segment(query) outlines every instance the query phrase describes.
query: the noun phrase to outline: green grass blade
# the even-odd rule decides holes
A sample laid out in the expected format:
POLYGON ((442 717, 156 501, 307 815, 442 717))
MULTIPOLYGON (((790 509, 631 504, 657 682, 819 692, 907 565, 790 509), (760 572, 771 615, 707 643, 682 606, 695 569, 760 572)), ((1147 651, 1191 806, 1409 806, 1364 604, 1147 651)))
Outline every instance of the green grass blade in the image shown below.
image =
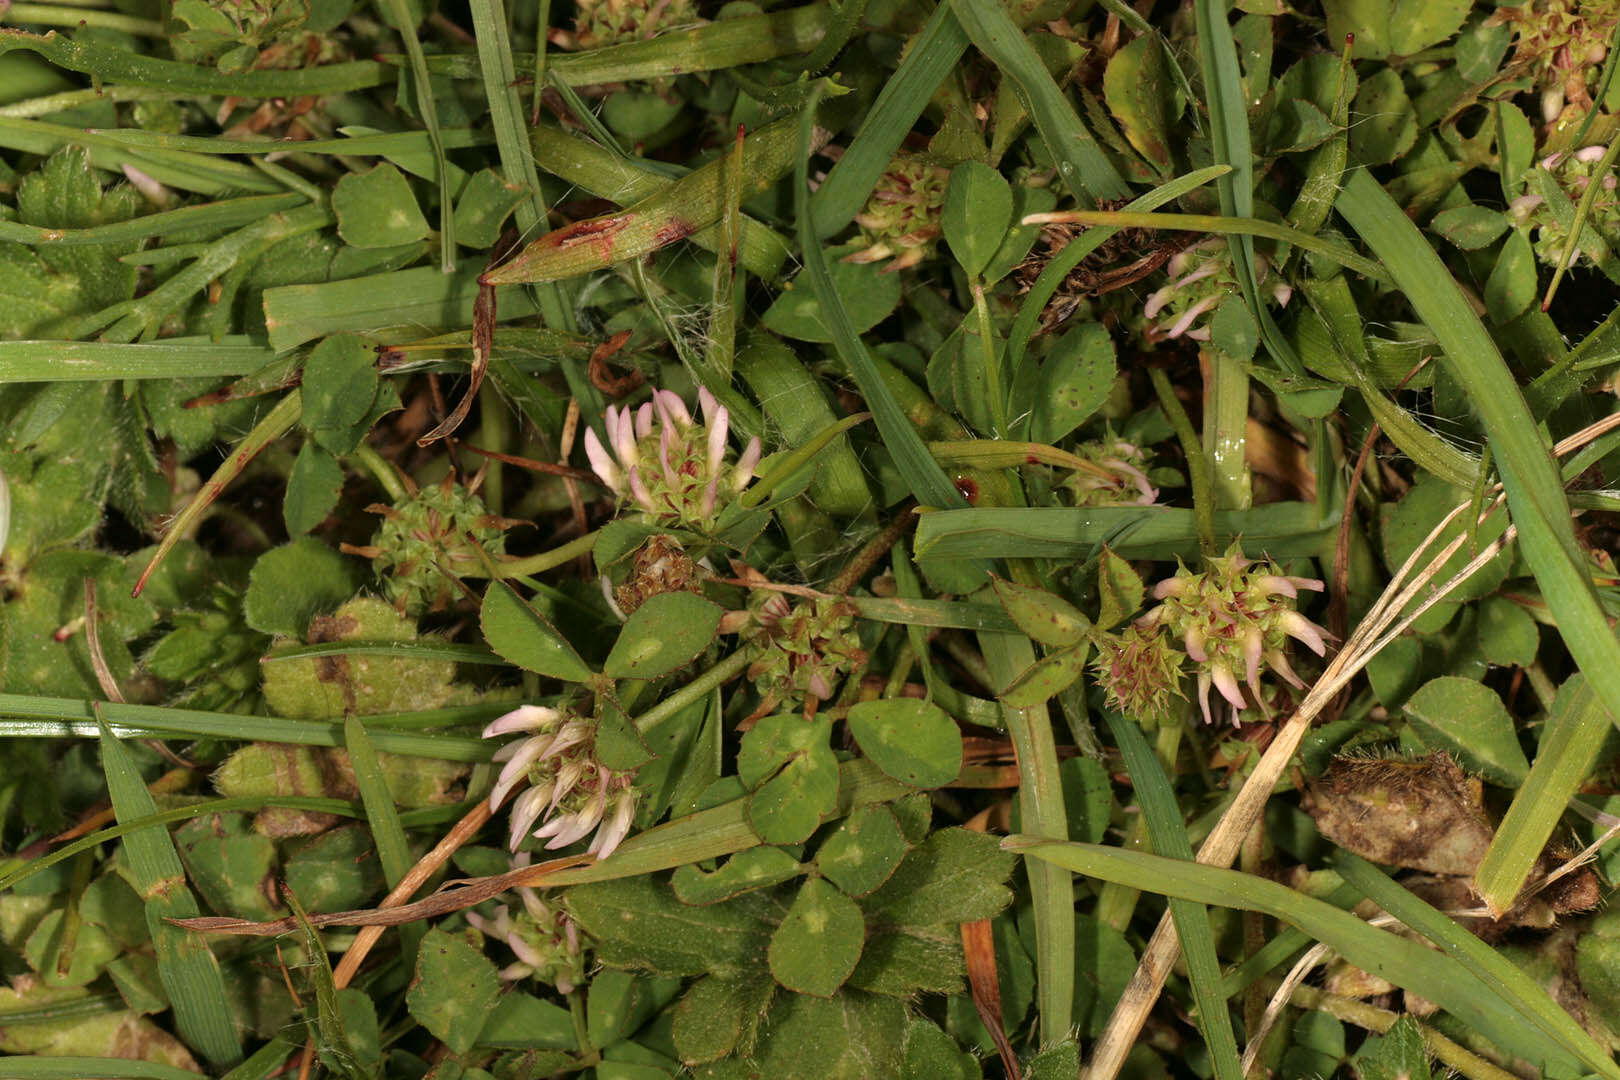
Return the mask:
POLYGON ((0 341, 0 382, 41 381, 104 381, 108 380, 240 376, 256 372, 275 359, 277 354, 245 337, 234 336, 215 343, 177 338, 142 344, 124 343, 49 341, 0 341))
POLYGON ((1299 928, 1358 967, 1431 1000, 1501 1046, 1534 1061, 1574 1070, 1577 1059, 1560 1043, 1528 1025, 1528 1020, 1497 993, 1496 989, 1454 959, 1418 943, 1374 927, 1350 913, 1264 878, 1145 853, 1082 843, 1056 844, 1026 836, 1009 836, 1002 846, 1036 859, 1054 861, 1072 871, 1150 892, 1211 905, 1260 912, 1299 928))
MULTIPOLYGON (((485 92, 502 168, 509 182, 525 185, 528 195, 518 206, 513 218, 522 236, 530 239, 547 229, 547 209, 528 139, 529 128, 519 94, 517 69, 507 32, 508 17, 502 0, 471 0, 470 7, 485 92)), ((574 330, 573 312, 563 285, 546 282, 535 289, 545 325, 564 330, 574 330)))
POLYGON ((144 56, 117 45, 50 34, 42 36, 8 27, 0 27, 0 56, 17 49, 34 52, 59 67, 112 83, 155 88, 177 95, 235 95, 247 98, 301 97, 311 95, 331 95, 380 86, 395 80, 395 72, 390 66, 374 61, 359 61, 285 70, 255 70, 227 73, 212 65, 196 65, 144 56))
MULTIPOLYGON (((721 222, 724 213, 728 157, 719 157, 622 212, 575 223, 542 236, 501 267, 484 275, 485 282, 498 285, 562 280, 636 259, 721 222)), ((746 137, 743 150, 742 198, 748 199, 765 191, 792 168, 798 151, 795 120, 785 119, 762 126, 746 137)), ((724 248, 723 237, 715 239, 724 248)))
POLYGON ((417 106, 431 141, 439 196, 441 269, 446 274, 453 273, 456 267, 456 247, 454 217, 454 197, 450 185, 445 151, 437 109, 423 50, 411 18, 411 9, 405 0, 377 0, 378 6, 385 17, 402 39, 409 62, 417 106))
POLYGON ((1479 462, 1423 426, 1416 418, 1391 400, 1366 372, 1370 365, 1363 326, 1347 281, 1341 276, 1329 279, 1311 278, 1302 289, 1315 314, 1320 318, 1328 340, 1349 373, 1349 380, 1389 439, 1414 462, 1427 471, 1465 490, 1474 487, 1479 477, 1479 462))
POLYGON ((973 44, 1011 81, 1068 186, 1095 201, 1123 198, 1131 192, 1026 38, 1001 5, 990 0, 951 0, 951 7, 973 44))
POLYGON ((204 1074, 162 1064, 139 1061, 102 1058, 44 1056, 36 1057, 18 1055, 6 1057, 0 1068, 0 1076, 10 1080, 199 1080, 204 1074))
MULTIPOLYGON (((582 138, 542 124, 530 132, 530 145, 540 168, 595 195, 624 206, 647 199, 671 186, 679 178, 654 169, 653 163, 628 158, 582 138)), ((751 273, 774 282, 791 251, 791 243, 759 221, 743 213, 738 250, 739 263, 751 273)), ((718 255, 728 250, 719 224, 704 227, 686 239, 718 255)))
MULTIPOLYGON (((1066 869, 1054 864, 1034 863, 1027 866, 1036 937, 1036 1000, 1041 1046, 1055 1045, 1065 1037, 1072 1022, 1076 936, 1072 877, 1066 869)), ((1068 825, 1053 731, 1047 705, 1022 710, 1002 703, 1003 722, 1012 741, 1019 771, 1018 798, 1024 827, 1050 839, 1068 837, 1068 825)), ((1000 686, 1007 685, 1037 660, 1032 643, 1024 634, 980 633, 977 638, 993 681, 1000 686)))
MULTIPOLYGON (((1180 558, 1195 561, 1201 549, 1194 511, 1182 508, 1137 507, 1045 508, 979 508, 932 512, 920 517, 915 544, 918 557, 1043 558, 1084 561, 1104 542, 1125 558, 1165 560, 1180 558)), ((1320 521, 1315 505, 1297 502, 1280 502, 1241 511, 1216 511, 1214 518, 1216 544, 1221 547, 1241 536, 1250 553, 1266 552, 1274 558, 1315 557, 1331 552, 1336 537, 1337 517, 1320 521)))
MULTIPOLYGON (((78 699, 0 693, 0 716, 14 719, 0 719, 0 737, 96 737, 98 733, 96 704, 115 735, 120 738, 207 737, 331 747, 342 746, 342 723, 238 715, 129 704, 95 703, 78 699)), ((489 761, 495 748, 480 738, 439 733, 421 734, 383 729, 371 732, 377 749, 387 752, 465 762, 489 761)), ((365 717, 369 730, 386 725, 386 717, 365 717)), ((491 718, 506 709, 492 704, 484 715, 491 718)), ((457 713, 470 719, 476 713, 457 713)))
MULTIPOLYGON (((171 1003, 178 1033, 188 1047, 216 1066, 232 1065, 242 1059, 242 1049, 230 1010, 223 973, 204 940, 171 926, 166 919, 194 917, 200 913, 172 840, 164 827, 150 827, 130 832, 121 842, 137 892, 144 896, 146 921, 153 941, 159 978, 171 1003)), ((121 822, 155 814, 157 808, 127 749, 98 718, 102 759, 113 809, 121 822)))
POLYGON ((28 245, 50 244, 67 246, 126 242, 194 230, 226 230, 258 221, 267 215, 299 206, 307 200, 298 194, 275 194, 230 199, 141 216, 130 220, 101 226, 75 229, 49 229, 0 220, 0 239, 28 245))
POLYGON ((815 229, 808 185, 808 163, 814 143, 812 128, 819 90, 802 113, 794 180, 798 235, 807 278, 820 304, 823 319, 840 357, 850 370, 898 470, 921 504, 946 507, 962 507, 966 502, 930 454, 924 442, 890 392, 852 324, 835 287, 815 229))
POLYGON ((1568 802, 1594 768, 1611 720, 1582 676, 1575 676, 1562 686, 1546 724, 1530 772, 1517 791, 1476 874, 1475 887, 1491 910, 1500 912, 1511 906, 1554 830, 1568 802))
POLYGON ((221 1080, 266 1080, 278 1074, 283 1064, 298 1047, 280 1037, 275 1037, 246 1060, 221 1078, 221 1080))
POLYGON ((858 213, 938 87, 959 63, 970 41, 948 2, 937 5, 894 74, 887 80, 839 162, 830 171, 811 199, 816 238, 826 239, 843 230, 858 213))
MULTIPOLYGON (((162 183, 179 189, 208 195, 239 194, 245 191, 272 194, 284 193, 284 187, 250 166, 238 162, 210 160, 202 155, 178 152, 143 151, 128 146, 116 139, 88 133, 82 129, 40 121, 17 118, 0 118, 0 147, 45 156, 66 145, 85 146, 94 165, 117 173, 124 164, 134 165, 162 183)), ((4 55, 7 30, 0 28, 0 55, 4 55)))
POLYGON ((1280 241, 1333 261, 1346 268, 1381 283, 1393 284, 1390 274, 1375 261, 1361 256, 1347 245, 1329 236, 1307 233, 1282 224, 1257 219, 1220 215, 1131 212, 1127 209, 1118 211, 1067 211, 1046 215, 1031 215, 1028 221, 1057 221, 1082 225, 1201 232, 1232 236, 1258 237, 1280 241))
MULTIPOLYGON (((410 870, 413 864, 400 816, 384 775, 372 740, 360 719, 350 716, 344 721, 344 738, 358 789, 375 844, 384 878, 390 890, 396 887, 410 870)), ((410 923, 401 927, 404 961, 408 969, 414 969, 417 950, 426 928, 422 923, 410 923)))
MULTIPOLYGON (((1198 1027, 1203 1034, 1217 1080, 1242 1080, 1241 1062, 1224 991, 1220 962, 1207 907, 1186 899, 1170 899, 1169 904, 1188 969, 1188 975, 1198 1009, 1198 1027)), ((1121 751, 1156 853, 1192 863, 1194 855, 1171 783, 1139 727, 1133 721, 1110 712, 1106 719, 1121 751)))
MULTIPOLYGON (((1352 854, 1341 851, 1333 861, 1345 880, 1407 926, 1440 947, 1444 953, 1493 990, 1519 1014, 1522 1024, 1555 1041, 1599 1076, 1620 1078, 1620 1064, 1527 974, 1467 930, 1384 875, 1376 866, 1352 854)), ((1478 1028, 1486 1034, 1493 1029, 1478 1028)))
POLYGON ((1417 313, 1439 339, 1448 369, 1465 392, 1482 421, 1503 482, 1511 518, 1519 530, 1520 546, 1570 651, 1613 721, 1620 723, 1620 645, 1603 612, 1572 525, 1559 471, 1519 388, 1490 337, 1439 258, 1414 225, 1367 172, 1358 172, 1347 181, 1337 206, 1343 216, 1390 271, 1417 313))

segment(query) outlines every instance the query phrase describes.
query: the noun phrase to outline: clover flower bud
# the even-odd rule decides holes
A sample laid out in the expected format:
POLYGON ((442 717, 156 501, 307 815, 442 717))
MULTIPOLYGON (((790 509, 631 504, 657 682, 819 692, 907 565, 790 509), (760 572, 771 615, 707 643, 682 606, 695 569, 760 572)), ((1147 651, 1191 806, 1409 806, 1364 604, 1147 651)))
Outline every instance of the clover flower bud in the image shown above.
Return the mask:
POLYGON ((1149 480, 1146 470, 1149 466, 1147 455, 1139 448, 1109 433, 1104 439, 1083 443, 1073 452, 1084 464, 1083 468, 1075 469, 1062 481, 1074 496, 1075 505, 1083 507, 1118 505, 1155 505, 1159 493, 1149 480))
POLYGON ((808 695, 824 700, 832 698, 838 681, 846 674, 865 663, 866 654, 860 645, 853 606, 837 597, 807 600, 791 606, 780 593, 768 593, 754 611, 761 628, 759 654, 748 669, 748 675, 768 704, 796 708, 808 695))
MULTIPOLYGON (((1186 338, 1199 341, 1209 341, 1210 329, 1205 318, 1227 297, 1239 294, 1239 285, 1232 265, 1229 247, 1224 237, 1212 236, 1175 255, 1166 265, 1167 283, 1149 295, 1142 313, 1149 323, 1148 336, 1150 340, 1186 338)), ((1279 280, 1272 280, 1268 285, 1273 301, 1284 307, 1291 298, 1292 288, 1279 280)), ((1256 254, 1254 261, 1257 284, 1266 285, 1270 273, 1270 262, 1262 255, 1256 254)))
POLYGON ((902 154, 893 159, 873 190, 865 206, 855 219, 861 231, 862 250, 845 257, 847 262, 866 263, 890 259, 884 272, 893 272, 915 266, 930 255, 941 232, 940 223, 949 175, 948 170, 915 156, 902 154))
POLYGON ((344 552, 369 558, 388 599, 409 616, 443 609, 457 594, 450 576, 482 565, 474 544, 490 557, 504 552, 503 531, 515 522, 490 513, 473 487, 463 487, 447 474, 442 482, 421 489, 404 477, 407 495, 390 507, 376 504, 366 508, 383 518, 370 546, 341 545, 344 552))
POLYGON ((702 423, 696 420, 678 395, 666 390, 655 391, 652 399, 633 412, 627 407, 608 406, 603 424, 608 436, 606 444, 593 430, 586 433, 585 450, 593 472, 620 501, 660 523, 710 530, 723 507, 722 491, 728 498, 741 492, 752 477, 763 449, 757 436, 751 439, 734 467, 726 464, 730 413, 705 387, 699 394, 702 423))
POLYGON ((1181 672, 1184 655, 1161 634, 1131 626, 1116 635, 1098 635, 1096 642, 1097 655, 1093 662, 1093 672, 1098 685, 1103 689, 1108 707, 1131 717, 1149 727, 1170 721, 1173 698, 1185 698, 1181 685, 1181 672))

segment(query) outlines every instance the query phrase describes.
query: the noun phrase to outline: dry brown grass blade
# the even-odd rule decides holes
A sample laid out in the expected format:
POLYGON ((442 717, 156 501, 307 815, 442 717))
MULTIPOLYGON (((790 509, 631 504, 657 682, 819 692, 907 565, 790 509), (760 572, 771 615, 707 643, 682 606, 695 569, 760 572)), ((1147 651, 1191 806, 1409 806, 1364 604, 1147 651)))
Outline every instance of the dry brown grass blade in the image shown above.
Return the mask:
MULTIPOLYGON (((386 927, 441 916, 470 907, 518 886, 545 886, 550 875, 596 862, 594 855, 582 854, 558 859, 492 876, 452 882, 433 895, 415 902, 392 907, 309 914, 308 923, 317 928, 336 926, 386 927)), ((182 928, 207 933, 235 934, 245 936, 276 936, 297 930, 296 920, 288 918, 264 922, 222 917, 198 917, 171 921, 182 928)))
POLYGON ((982 919, 960 925, 965 962, 975 1011, 990 1033, 1010 1080, 1020 1080, 1021 1075, 1017 1058, 1005 1030, 991 920, 982 919))

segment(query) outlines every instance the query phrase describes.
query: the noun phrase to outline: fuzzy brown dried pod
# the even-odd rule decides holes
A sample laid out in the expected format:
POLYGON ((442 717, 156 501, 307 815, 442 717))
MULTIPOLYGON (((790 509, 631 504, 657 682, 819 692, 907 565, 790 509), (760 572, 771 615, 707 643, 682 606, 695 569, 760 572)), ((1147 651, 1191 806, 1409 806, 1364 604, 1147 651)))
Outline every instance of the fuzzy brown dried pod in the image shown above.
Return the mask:
POLYGON ((1419 760, 1338 757, 1309 789, 1304 804, 1322 834, 1344 849, 1378 863, 1437 874, 1472 877, 1494 836, 1494 829, 1483 808, 1481 783, 1468 775, 1444 752, 1436 752, 1419 760))

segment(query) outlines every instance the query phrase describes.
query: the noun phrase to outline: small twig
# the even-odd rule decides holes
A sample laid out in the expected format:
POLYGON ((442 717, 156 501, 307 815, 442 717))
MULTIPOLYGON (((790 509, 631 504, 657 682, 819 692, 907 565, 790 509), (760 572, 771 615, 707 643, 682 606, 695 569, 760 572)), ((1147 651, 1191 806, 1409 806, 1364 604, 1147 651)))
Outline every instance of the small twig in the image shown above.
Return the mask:
POLYGON ((901 512, 888 526, 867 542, 844 569, 830 582, 826 591, 831 594, 840 595, 848 593, 899 539, 905 536, 915 524, 915 515, 902 508, 901 512))

